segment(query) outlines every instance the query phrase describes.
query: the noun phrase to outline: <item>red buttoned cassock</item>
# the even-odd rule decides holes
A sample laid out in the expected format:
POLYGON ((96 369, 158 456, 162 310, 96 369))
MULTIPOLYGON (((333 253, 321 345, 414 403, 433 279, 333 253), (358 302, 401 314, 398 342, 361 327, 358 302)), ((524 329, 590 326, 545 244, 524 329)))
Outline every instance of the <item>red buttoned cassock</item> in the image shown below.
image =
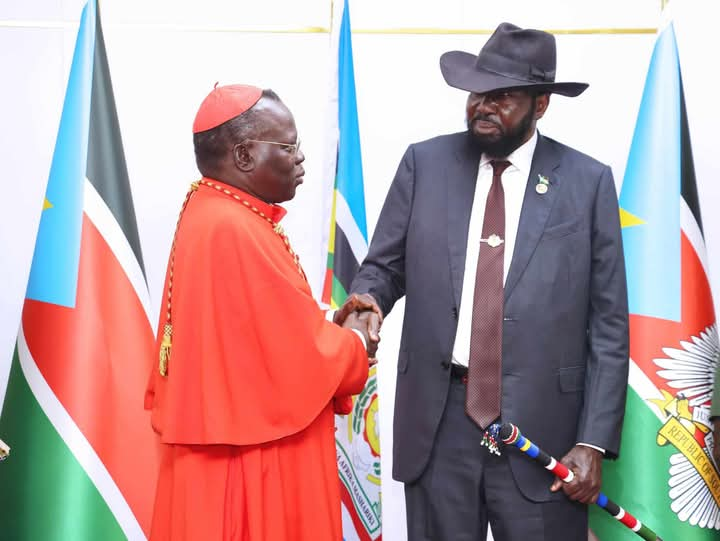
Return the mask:
MULTIPOLYGON (((203 178, 222 190, 202 183, 191 197, 177 230, 172 290, 172 347, 165 377, 156 366, 151 375, 145 400, 164 450, 151 531, 151 541, 237 540, 242 541, 338 541, 342 539, 339 486, 335 448, 333 406, 335 399, 362 391, 368 372, 367 354, 358 336, 327 321, 313 298, 311 290, 280 235, 253 208, 277 223, 286 212, 281 207, 264 203, 233 187, 203 178)), ((157 349, 160 350, 168 300, 168 280, 166 276, 157 349)))

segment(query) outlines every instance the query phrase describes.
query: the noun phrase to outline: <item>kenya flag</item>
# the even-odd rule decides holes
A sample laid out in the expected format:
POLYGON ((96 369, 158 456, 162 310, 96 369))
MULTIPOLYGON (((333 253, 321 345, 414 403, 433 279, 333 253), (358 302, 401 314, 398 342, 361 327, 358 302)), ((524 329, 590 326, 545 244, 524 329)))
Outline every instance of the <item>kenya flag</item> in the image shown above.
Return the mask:
MULTIPOLYGON (((666 541, 707 541, 720 539, 720 476, 711 456, 712 442, 710 410, 714 376, 718 361, 718 332, 708 280, 707 263, 678 53, 672 24, 659 32, 650 65, 620 197, 630 310, 630 370, 625 422, 619 461, 606 464, 603 474, 603 492, 641 520, 666 541)), ((591 526, 602 541, 633 541, 637 535, 594 508, 591 526)))
POLYGON ((0 424, 0 433, 13 452, 0 466, 0 539, 24 541, 144 540, 149 530, 158 463, 153 433, 143 406, 144 389, 153 356, 154 340, 148 313, 148 296, 136 223, 96 1, 90 0, 83 10, 35 248, 19 334, 0 424))

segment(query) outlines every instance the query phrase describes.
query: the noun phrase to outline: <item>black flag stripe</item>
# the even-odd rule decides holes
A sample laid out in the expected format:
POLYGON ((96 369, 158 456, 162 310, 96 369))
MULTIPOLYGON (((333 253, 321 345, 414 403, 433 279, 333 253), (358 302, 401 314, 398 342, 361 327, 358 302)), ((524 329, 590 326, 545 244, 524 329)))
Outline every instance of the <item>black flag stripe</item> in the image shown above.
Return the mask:
POLYGON ((335 235, 335 240, 333 260, 333 272, 336 278, 342 285, 346 292, 350 293, 350 288, 352 281, 357 273, 359 268, 359 264, 345 235, 341 228, 336 224, 335 235))
POLYGON ((129 180, 115 104, 98 6, 95 37, 94 60, 91 99, 87 169, 87 177, 114 215, 135 255, 144 275, 145 271, 132 199, 129 180))
POLYGON ((697 223, 700 230, 704 237, 696 182, 696 178, 691 145, 688 121, 681 75, 680 76, 680 95, 681 137, 681 195, 690 209, 697 223))

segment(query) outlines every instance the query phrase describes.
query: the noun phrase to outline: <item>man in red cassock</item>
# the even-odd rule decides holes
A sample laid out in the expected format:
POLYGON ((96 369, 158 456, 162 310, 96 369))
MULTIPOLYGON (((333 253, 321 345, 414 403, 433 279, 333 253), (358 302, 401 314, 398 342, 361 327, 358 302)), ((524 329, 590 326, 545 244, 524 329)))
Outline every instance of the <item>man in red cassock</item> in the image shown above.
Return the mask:
MULTIPOLYGON (((367 324, 349 308, 343 328, 328 321, 315 302, 298 258, 278 222, 286 212, 278 203, 292 199, 303 180, 303 158, 292 114, 273 92, 242 84, 215 88, 201 104, 193 126, 196 161, 203 178, 192 186, 182 208, 169 260, 158 335, 158 361, 150 376, 145 407, 152 410, 152 425, 164 447, 151 531, 152 541, 304 541, 338 541, 342 539, 339 486, 334 437, 334 413, 347 402, 347 396, 361 391, 368 375, 368 345, 374 352, 378 336, 367 336, 367 324)), ((371 308, 358 300, 355 309, 371 308)))

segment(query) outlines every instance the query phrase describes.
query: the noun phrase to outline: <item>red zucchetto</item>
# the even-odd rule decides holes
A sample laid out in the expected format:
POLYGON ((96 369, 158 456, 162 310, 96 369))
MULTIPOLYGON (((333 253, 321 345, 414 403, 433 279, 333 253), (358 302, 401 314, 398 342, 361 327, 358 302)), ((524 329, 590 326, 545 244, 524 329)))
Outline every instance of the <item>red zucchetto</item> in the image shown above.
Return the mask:
POLYGON ((262 89, 254 86, 238 84, 234 85, 220 86, 216 84, 214 88, 202 102, 196 115, 193 125, 193 133, 209 130, 243 113, 255 105, 262 95, 262 89))

